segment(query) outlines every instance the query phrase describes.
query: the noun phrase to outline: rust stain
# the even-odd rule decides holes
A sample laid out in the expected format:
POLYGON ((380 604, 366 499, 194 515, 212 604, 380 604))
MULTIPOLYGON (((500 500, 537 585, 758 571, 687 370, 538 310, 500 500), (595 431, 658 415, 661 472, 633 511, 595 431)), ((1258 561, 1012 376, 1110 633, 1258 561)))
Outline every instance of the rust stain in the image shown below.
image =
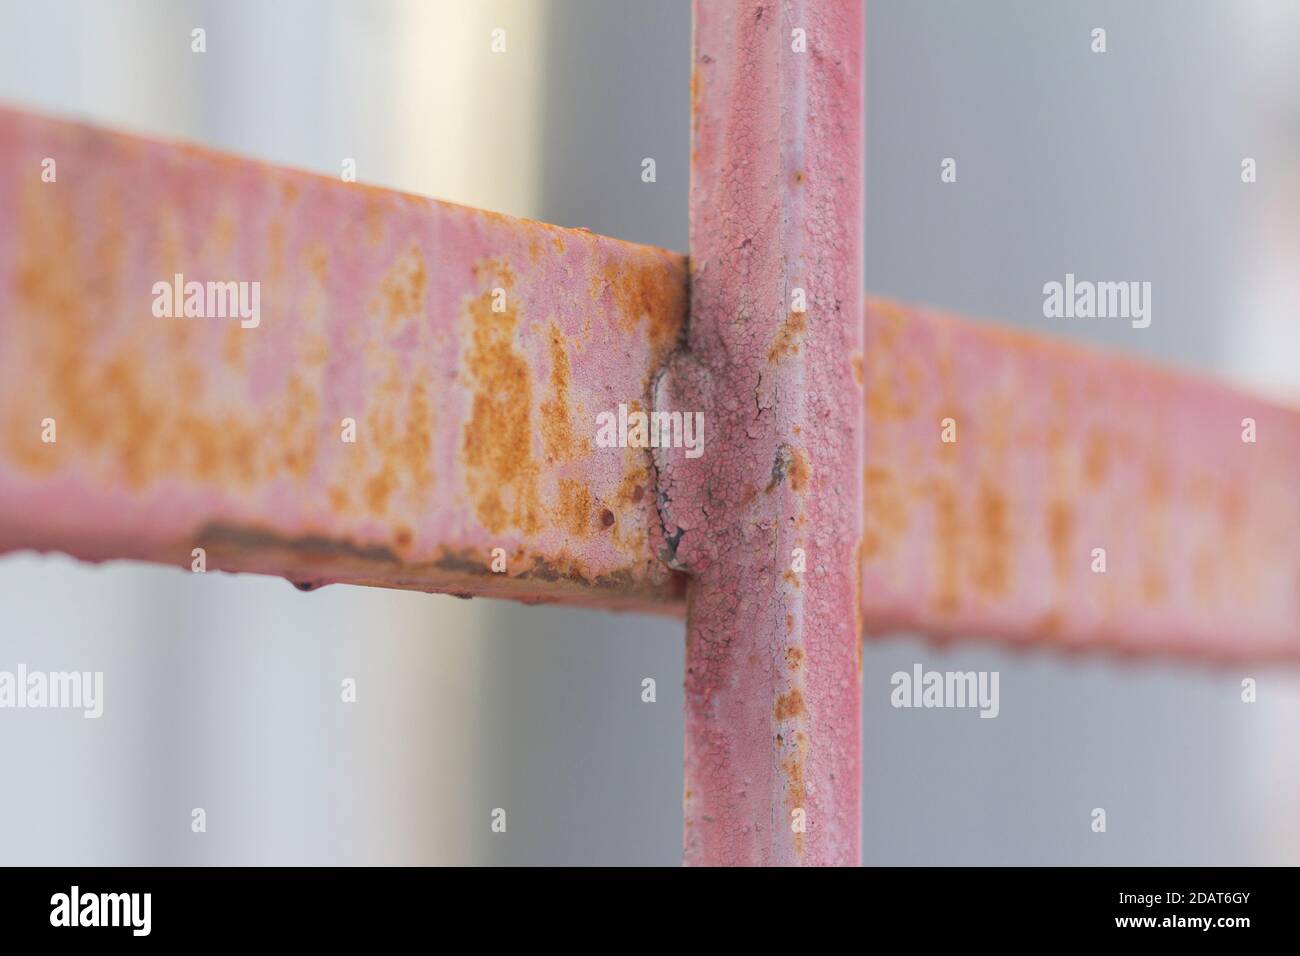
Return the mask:
POLYGON ((558 523, 573 535, 579 537, 585 537, 589 534, 592 509, 592 500, 589 490, 582 482, 567 478, 561 478, 558 483, 558 499, 557 515, 558 523))
POLYGON ((1046 529, 1057 582, 1062 585, 1066 584, 1071 577, 1071 570, 1073 563, 1073 538, 1074 518, 1072 509, 1068 503, 1057 498, 1049 504, 1046 522, 1046 529))
POLYGON ((799 349, 799 345, 807 328, 807 312, 790 311, 773 341, 768 353, 768 363, 773 363, 785 356, 796 354, 799 349))
POLYGON ((552 463, 573 460, 588 450, 575 436, 569 411, 570 365, 563 334, 557 322, 552 318, 548 323, 546 331, 551 361, 550 396, 541 403, 541 429, 548 462, 552 463))
POLYGON ((807 488, 811 475, 811 470, 806 455, 802 449, 795 448, 789 472, 790 486, 796 492, 802 492, 807 488))
POLYGON ((1040 633, 1049 637, 1057 637, 1064 629, 1064 618, 1060 609, 1053 609, 1044 614, 1037 623, 1035 630, 1040 633))
POLYGON ((1168 468, 1163 462, 1155 461, 1149 464, 1146 475, 1145 492, 1153 510, 1158 506, 1162 506, 1168 498, 1170 482, 1168 468))
POLYGON ((390 497, 396 486, 396 481, 390 470, 384 469, 369 478, 365 483, 364 490, 364 495, 368 509, 373 515, 383 515, 387 510, 390 497))
POLYGON ((1152 604, 1160 603, 1165 598, 1167 591, 1167 582, 1163 571, 1156 567, 1152 566, 1144 569, 1142 573, 1142 594, 1147 603, 1152 604))
POLYGON ((796 687, 783 694, 779 695, 776 701, 774 715, 778 721, 789 720, 807 713, 801 688, 796 687))
MULTIPOLYGON (((386 517, 386 528, 368 522, 366 534, 400 552, 414 547, 424 522, 421 503, 433 490, 434 404, 441 374, 421 362, 436 354, 438 331, 424 320, 433 284, 418 243, 396 240, 377 277, 356 290, 360 314, 331 328, 330 247, 284 210, 295 184, 256 194, 272 207, 248 221, 247 209, 217 193, 207 213, 169 186, 131 214, 147 224, 148 246, 127 267, 121 189, 108 190, 88 217, 84 190, 56 190, 39 183, 15 185, 14 243, 5 320, 7 345, 32 363, 21 394, 7 394, 0 406, 0 453, 26 473, 51 474, 75 464, 78 480, 133 491, 174 479, 180 487, 214 489, 265 506, 274 480, 317 481, 317 507, 334 515, 386 517), (120 288, 137 264, 150 276, 211 269, 221 279, 222 255, 243 249, 263 261, 264 285, 274 293, 272 309, 296 308, 289 337, 267 342, 268 330, 148 316, 148 288, 120 288), (336 340, 356 350, 356 374, 324 391, 336 340), (357 445, 339 444, 339 417, 357 420, 357 445), (58 444, 41 442, 41 419, 57 419, 58 444), (119 320, 141 296, 145 312, 139 322, 119 320)), ((601 517, 620 550, 632 549, 644 563, 598 574, 568 555, 542 557, 525 574, 630 592, 663 573, 643 551, 651 482, 646 466, 628 470, 621 493, 596 500, 587 480, 569 483, 564 518, 550 512, 562 496, 540 503, 542 447, 562 458, 585 449, 565 419, 585 412, 570 394, 573 355, 562 338, 553 341, 544 407, 532 408, 539 391, 518 339, 524 306, 518 295, 506 313, 491 313, 491 293, 461 304, 466 333, 459 347, 467 410, 465 433, 446 435, 465 469, 467 504, 486 529, 539 531, 549 522, 590 534, 601 517), (547 430, 539 427, 538 410, 552 413, 547 430)), ((684 318, 684 259, 655 250, 632 254, 616 246, 633 264, 614 271, 606 305, 616 304, 626 325, 670 348, 684 318)), ((368 221, 381 241, 394 201, 381 195, 361 201, 344 228, 362 246, 368 221)), ((470 295, 514 282, 508 264, 488 261, 470 295)), ((579 253, 587 268, 598 268, 607 240, 591 238, 579 253)), ((539 232, 538 252, 563 251, 568 234, 539 232)))
POLYGON ((977 541, 981 552, 971 578, 977 589, 989 595, 1001 597, 1008 593, 1010 581, 1011 551, 1011 536, 1009 522, 1008 504, 1005 497, 991 482, 985 481, 981 485, 977 498, 977 541))
POLYGON ((1109 472, 1110 452, 1109 443, 1105 434, 1095 428, 1089 431, 1085 444, 1083 458, 1083 471, 1085 479, 1090 487, 1096 488, 1104 482, 1109 472))
MULTIPOLYGON (((50 470, 58 461, 54 448, 76 447, 79 464, 97 477, 139 490, 164 477, 180 477, 224 487, 243 487, 284 474, 300 479, 307 477, 316 460, 320 406, 316 385, 295 374, 287 377, 283 390, 264 399, 262 417, 250 421, 223 411, 209 400, 203 365, 190 353, 201 340, 199 325, 161 317, 139 325, 140 341, 94 320, 99 313, 120 311, 116 274, 120 271, 120 252, 109 251, 89 265, 67 255, 78 247, 82 226, 75 219, 69 197, 52 190, 24 191, 20 197, 19 232, 24 237, 14 277, 13 345, 33 363, 28 388, 4 427, 9 456, 22 468, 50 470), (38 409, 58 422, 59 445, 40 445, 38 428, 27 428, 24 419, 38 409), (144 350, 166 349, 166 359, 144 360, 144 350)), ((185 247, 175 211, 162 202, 156 212, 161 237, 155 267, 178 260, 185 247)), ((235 325, 219 333, 219 352, 225 364, 243 372, 247 331, 235 325)), ((271 224, 268 242, 273 251, 283 239, 271 224)), ((110 221, 104 239, 115 235, 110 221)))
POLYGON ((960 577, 960 523, 956 492, 948 481, 931 480, 924 491, 933 498, 934 510, 933 533, 934 544, 933 551, 936 566, 934 570, 935 596, 935 607, 940 613, 951 614, 959 608, 961 598, 960 577))
POLYGON ((889 468, 873 464, 864 469, 864 534, 862 540, 862 557, 873 557, 879 553, 892 551, 893 545, 905 534, 908 524, 906 498, 889 468))
POLYGON ((358 441, 365 451, 364 455, 350 458, 350 472, 346 483, 360 486, 363 506, 372 516, 386 516, 399 503, 408 511, 424 507, 432 490, 434 477, 431 465, 435 422, 428 382, 431 377, 430 369, 422 364, 413 368, 408 381, 395 354, 380 353, 374 360, 383 377, 366 393, 365 424, 358 441), (359 470, 366 466, 373 466, 363 477, 359 470))
POLYGON ((646 540, 646 524, 644 515, 646 488, 649 483, 649 471, 644 450, 628 448, 625 454, 626 459, 625 470, 617 490, 606 501, 616 520, 612 524, 611 541, 625 553, 632 555, 643 553, 646 540), (630 517, 628 521, 617 521, 620 516, 630 517))
POLYGON ((397 330, 424 313, 424 297, 427 285, 427 274, 423 256, 418 246, 414 243, 402 253, 381 282, 379 292, 383 305, 389 331, 397 330))
MULTIPOLYGON (((792 671, 798 671, 803 663, 805 657, 805 653, 802 648, 796 647, 791 647, 786 649, 786 659, 788 668, 792 671)), ((787 629, 792 631, 794 622, 792 616, 787 615, 787 629)))
MULTIPOLYGON (((797 809, 806 810, 805 804, 807 795, 804 766, 809 743, 806 733, 798 729, 794 735, 794 747, 781 762, 780 767, 786 779, 787 808, 792 812, 797 809)), ((793 832, 794 851, 797 856, 803 856, 805 849, 805 833, 793 832)), ((778 746, 784 741, 778 738, 778 746)), ((784 825, 789 825, 788 819, 784 825)))
POLYGON ((665 269, 661 256, 647 252, 635 257, 632 261, 608 259, 591 278, 591 296, 598 300, 605 290, 609 290, 620 325, 626 332, 632 332, 643 322, 647 324, 650 343, 657 350, 663 350, 675 342, 680 330, 685 308, 685 287, 677 278, 676 270, 665 269))
POLYGON ((400 525, 395 529, 393 537, 394 545, 401 552, 408 551, 413 542, 413 532, 407 525, 400 525))
POLYGON ((638 454, 635 462, 623 476, 619 487, 615 494, 614 499, 620 509, 624 509, 633 504, 638 504, 643 501, 645 494, 645 486, 649 480, 649 472, 647 466, 641 462, 641 458, 638 454))
POLYGON ((464 364, 472 380, 473 394, 470 417, 464 426, 462 448, 465 465, 473 480, 470 484, 476 514, 483 527, 494 534, 515 526, 531 536, 541 529, 542 508, 537 491, 539 468, 532 451, 532 378, 528 363, 515 347, 514 336, 519 317, 515 296, 508 296, 503 312, 493 312, 491 287, 498 286, 508 289, 513 285, 513 275, 503 263, 491 263, 489 288, 469 303, 470 336, 464 364))
MULTIPOLYGON (((326 246, 318 240, 307 243, 304 248, 303 255, 305 263, 311 273, 322 286, 326 285, 328 281, 328 252, 326 246)), ((423 280, 421 280, 421 295, 423 291, 423 280)))
MULTIPOLYGON (((510 558, 510 566, 524 568, 517 574, 499 575, 490 571, 490 562, 478 551, 440 547, 431 559, 407 564, 392 547, 315 534, 288 536, 263 528, 214 523, 200 529, 193 538, 209 549, 209 567, 232 563, 245 564, 239 555, 255 555, 279 567, 278 574, 304 562, 322 577, 364 584, 401 587, 417 590, 451 591, 445 575, 462 575, 467 582, 473 579, 475 592, 520 596, 528 594, 533 579, 574 585, 579 590, 615 595, 635 594, 639 582, 625 569, 594 575, 583 563, 564 553, 549 557, 518 549, 510 558), (394 569, 403 568, 402 582, 395 585, 392 575, 394 569), (439 585, 431 588, 432 579, 437 579, 439 585)), ((406 544, 403 524, 395 529, 394 544, 406 544)), ((672 585, 668 594, 674 599, 682 597, 677 585, 672 585)))

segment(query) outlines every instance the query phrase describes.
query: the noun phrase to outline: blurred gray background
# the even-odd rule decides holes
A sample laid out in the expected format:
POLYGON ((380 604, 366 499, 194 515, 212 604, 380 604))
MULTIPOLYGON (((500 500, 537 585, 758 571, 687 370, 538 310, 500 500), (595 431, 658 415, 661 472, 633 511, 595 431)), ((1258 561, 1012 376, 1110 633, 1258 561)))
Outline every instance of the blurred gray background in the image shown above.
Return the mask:
MULTIPOLYGON (((97 722, 68 711, 0 711, 0 864, 678 863, 680 854, 683 627, 677 621, 337 586, 306 595, 277 580, 23 555, 0 558, 0 669, 103 670, 106 710, 97 722), (508 810, 507 833, 489 832, 493 807, 508 810), (640 680, 657 679, 658 703, 641 703, 640 680), (339 682, 357 680, 357 704, 340 703, 339 682), (190 832, 191 808, 207 810, 207 833, 190 832)), ((868 4, 866 288, 1054 334, 1065 332, 1300 401, 1300 8, 1293 2, 874 2, 868 4), (1042 284, 1066 273, 1153 282, 1153 325, 1144 331, 1108 321, 1052 326, 1041 316, 1042 284), (940 184, 939 162, 957 158, 958 183, 940 184), (1257 159, 1259 182, 1240 183, 1242 157, 1257 159), (1107 29, 1108 53, 1090 53, 1090 30, 1107 29)), ((11 105, 209 145, 332 175, 353 156, 360 180, 686 250, 691 16, 686 0, 460 0, 409 2, 0 0, 0 97, 11 105), (508 53, 489 53, 489 30, 507 28, 508 53), (657 158, 657 184, 639 182, 643 156, 657 158), (207 53, 190 53, 192 27, 207 29, 207 53)), ((891 864, 1271 864, 1300 862, 1300 684, 1294 672, 1010 654, 977 643, 945 650, 902 635, 868 646, 864 664, 864 851, 867 862, 891 864), (1001 715, 891 709, 889 674, 913 666, 1001 671, 1001 715), (1259 703, 1240 702, 1242 677, 1259 680, 1259 703), (1107 808, 1108 833, 1091 833, 1089 810, 1107 808)))

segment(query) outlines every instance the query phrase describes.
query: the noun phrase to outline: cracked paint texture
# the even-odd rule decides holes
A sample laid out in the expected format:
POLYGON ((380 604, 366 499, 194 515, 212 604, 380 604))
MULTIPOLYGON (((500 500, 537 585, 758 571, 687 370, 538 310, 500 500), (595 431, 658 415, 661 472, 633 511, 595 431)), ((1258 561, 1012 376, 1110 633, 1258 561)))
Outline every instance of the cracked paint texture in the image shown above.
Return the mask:
POLYGON ((739 1, 695 4, 694 111, 691 198, 691 311, 686 347, 675 355, 655 389, 657 409, 705 410, 707 440, 703 456, 691 461, 674 448, 657 452, 661 511, 677 565, 689 571, 686 700, 685 860, 694 864, 853 864, 859 857, 860 690, 855 551, 860 525, 860 392, 850 357, 861 350, 862 3, 739 1), (792 50, 792 30, 805 30, 807 50, 792 50))

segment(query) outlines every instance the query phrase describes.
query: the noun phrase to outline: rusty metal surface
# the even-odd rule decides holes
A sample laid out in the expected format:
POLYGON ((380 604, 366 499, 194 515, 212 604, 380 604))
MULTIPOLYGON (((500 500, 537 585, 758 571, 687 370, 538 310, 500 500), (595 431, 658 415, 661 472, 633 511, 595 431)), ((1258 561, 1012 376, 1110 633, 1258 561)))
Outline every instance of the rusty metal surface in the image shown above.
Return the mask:
POLYGON ((594 416, 623 402, 645 406, 653 374, 677 340, 685 309, 686 263, 674 253, 220 155, 5 110, 0 112, 0 550, 57 549, 84 559, 133 558, 192 567, 192 548, 206 548, 208 569, 267 572, 312 585, 336 581, 673 612, 682 584, 663 564, 649 453, 642 448, 595 448, 594 416), (155 282, 171 283, 177 273, 187 282, 248 282, 248 317, 155 316, 155 282), (507 554, 506 573, 491 571, 492 548, 507 554), (42 160, 57 162, 55 182, 42 181, 42 160), (252 320, 252 282, 261 283, 258 319, 252 320), (344 418, 355 420, 355 442, 345 442, 344 418))
POLYGON ((657 392, 657 408, 706 409, 710 439, 702 456, 692 461, 671 450, 658 453, 661 508, 680 566, 690 571, 686 692, 685 859, 690 864, 852 864, 859 858, 861 728, 855 552, 860 526, 860 390, 850 359, 861 347, 862 4, 857 2, 696 1, 693 92, 694 112, 691 200, 691 312, 686 349, 675 356, 657 392))
POLYGON ((874 299, 866 304, 864 526, 861 560, 863 614, 870 633, 906 630, 962 638, 982 636, 1052 647, 1171 653, 1206 659, 1300 659, 1300 413, 1196 378, 1110 354, 874 299), (956 422, 955 442, 941 441, 945 418, 956 422), (1244 419, 1254 419, 1256 441, 1243 442, 1244 419), (1094 549, 1104 549, 1104 573, 1100 568, 1094 549))

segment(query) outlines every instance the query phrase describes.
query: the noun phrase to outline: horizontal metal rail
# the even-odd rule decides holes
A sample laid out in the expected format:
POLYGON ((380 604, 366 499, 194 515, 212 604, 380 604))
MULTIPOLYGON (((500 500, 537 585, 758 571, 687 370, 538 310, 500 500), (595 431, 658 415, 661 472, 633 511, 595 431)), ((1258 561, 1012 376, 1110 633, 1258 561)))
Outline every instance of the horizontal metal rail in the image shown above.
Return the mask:
POLYGON ((335 581, 679 613, 683 582, 658 558, 662 547, 649 449, 598 446, 596 416, 647 407, 652 377, 678 339, 686 308, 686 264, 680 254, 266 165, 192 147, 151 141, 5 110, 0 112, 0 549, 55 549, 86 559, 131 558, 193 567, 199 548, 207 568, 279 574, 308 586, 335 581))
POLYGON ((960 638, 980 636, 1068 648, 1173 653, 1202 658, 1300 659, 1300 413, 1190 376, 1111 354, 887 302, 868 302, 863 372, 866 394, 864 489, 866 512, 861 552, 863 613, 869 632, 908 630, 960 638))
MULTIPOLYGON (((0 551, 56 549, 86 560, 138 559, 191 567, 203 547, 208 568, 277 574, 308 585, 333 581, 683 613, 683 578, 667 568, 650 450, 597 445, 596 415, 649 407, 653 381, 678 344, 687 303, 683 257, 598 236, 0 109, 0 551), (260 281, 259 325, 237 317, 156 317, 154 285, 180 275, 187 282, 260 281), (55 159, 56 179, 43 181, 44 159, 55 159), (505 572, 493 571, 494 548, 506 555, 505 572), (343 441, 345 418, 355 422, 355 442, 343 441)), ((866 396, 860 601, 867 634, 898 630, 1066 647, 1172 652, 1204 658, 1300 659, 1300 412, 1140 361, 892 303, 867 300, 864 352, 856 358, 866 396)))

